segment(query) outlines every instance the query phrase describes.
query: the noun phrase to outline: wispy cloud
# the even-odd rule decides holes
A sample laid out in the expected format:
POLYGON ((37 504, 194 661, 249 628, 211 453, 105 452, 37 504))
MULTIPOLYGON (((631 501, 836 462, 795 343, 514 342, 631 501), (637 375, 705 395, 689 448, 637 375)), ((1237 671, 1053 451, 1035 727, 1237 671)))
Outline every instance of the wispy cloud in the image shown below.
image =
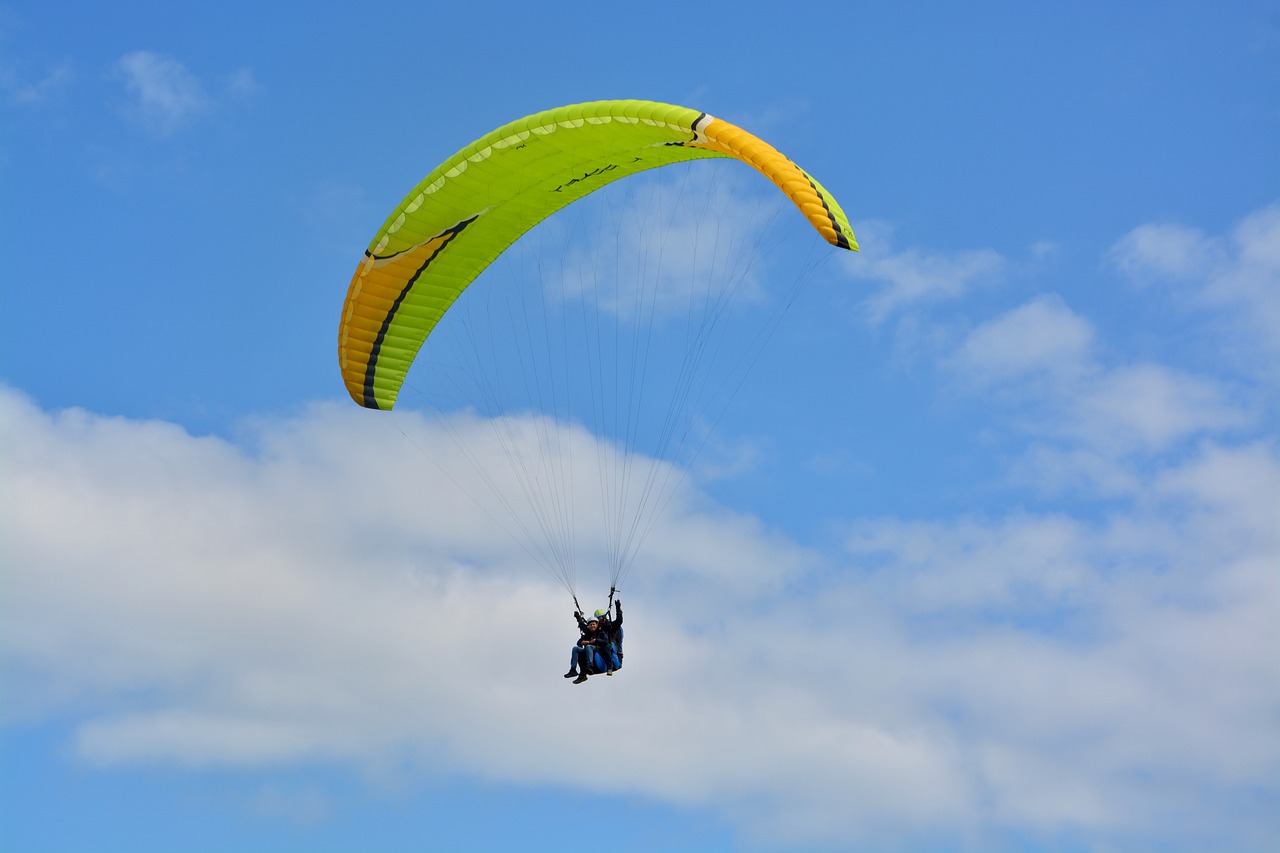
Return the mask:
POLYGON ((1272 448, 1248 442, 1235 447, 1211 446, 1145 479, 1134 501, 1090 522, 1065 515, 1020 515, 935 522, 869 521, 856 526, 847 543, 854 556, 874 571, 867 592, 910 617, 917 643, 939 655, 924 666, 933 685, 924 686, 950 714, 980 777, 990 784, 992 820, 1041 826, 1123 826, 1139 814, 1159 815, 1170 830, 1204 835, 1165 843, 1195 849, 1208 842, 1214 807, 1193 798, 1174 810, 1153 787, 1127 785, 1126 776, 1140 766, 1165 789, 1204 787, 1223 791, 1280 765, 1280 736, 1264 733, 1264 709, 1280 707, 1280 680, 1273 663, 1280 631, 1271 613, 1280 602, 1280 585, 1273 564, 1280 542, 1271 514, 1280 497, 1280 466, 1272 448), (1258 751, 1224 733, 1241 724, 1254 730, 1258 751))
POLYGON ((229 79, 225 89, 230 97, 248 97, 256 94, 261 91, 261 86, 251 69, 243 67, 234 72, 229 79))
POLYGON ((1245 217, 1227 238, 1213 238, 1181 225, 1147 225, 1134 229, 1110 249, 1106 259, 1140 287, 1164 286, 1187 313, 1187 336, 1201 336, 1203 352, 1216 354, 1199 369, 1189 370, 1149 358, 1125 359, 1122 340, 1103 340, 1098 328, 1057 293, 1043 294, 973 326, 940 357, 939 363, 964 391, 999 410, 1003 422, 1030 441, 1010 468, 1012 481, 1045 492, 1077 490, 1096 495, 1131 495, 1145 487, 1142 472, 1159 456, 1187 452, 1198 443, 1244 436, 1273 405, 1266 383, 1277 367, 1267 354, 1276 348, 1280 306, 1280 207, 1272 205, 1245 217), (1241 357, 1223 361, 1223 350, 1241 357))
MULTIPOLYGON (((1109 256, 1116 267, 1141 286, 1166 286, 1178 301, 1197 310, 1212 310, 1222 313, 1263 374, 1273 378, 1280 355, 1280 263, 1280 204, 1272 204, 1245 217, 1227 236, 1210 236, 1200 230, 1177 224, 1147 224, 1134 229, 1115 244, 1109 256)), ((1242 344, 1238 339, 1230 348, 1237 348, 1242 344)))
POLYGON ((968 380, 985 387, 1020 379, 1049 376, 1062 381, 1078 375, 1091 362, 1095 333, 1091 324, 1068 308, 1063 300, 1055 295, 1045 295, 979 325, 969 333, 954 356, 953 363, 963 371, 968 380))
POLYGON ((204 116, 226 100, 244 98, 254 94, 260 89, 250 69, 242 68, 232 74, 220 91, 211 93, 209 86, 177 59, 150 51, 140 50, 126 54, 115 64, 131 97, 130 112, 149 132, 161 136, 168 136, 204 116))
POLYGON ((74 78, 70 63, 62 63, 35 80, 23 78, 15 67, 7 65, 0 66, 0 91, 4 91, 13 103, 28 105, 36 105, 46 103, 59 91, 70 85, 74 78))
POLYGON ((1076 408, 1076 422, 1069 426, 1075 435, 1091 444, 1127 448, 1146 452, 1164 450, 1172 444, 1200 435, 1218 433, 1246 426, 1253 420, 1248 411, 1233 401, 1221 382, 1152 363, 1138 363, 1104 370, 1088 388, 1080 389, 1069 404, 1076 408))
MULTIPOLYGON (((1152 362, 1107 364, 1098 350, 1096 329, 1086 318, 1071 310, 1060 296, 1047 294, 974 327, 944 364, 957 378, 988 398, 1007 407, 1028 431, 1043 440, 1058 440, 1060 451, 1072 455, 1085 451, 1116 459, 1132 454, 1143 457, 1162 452, 1188 440, 1248 426, 1253 419, 1248 407, 1237 401, 1221 381, 1152 362)), ((1042 463, 1051 463, 1042 445, 1035 454, 1042 463)))
POLYGON ((555 227, 541 229, 529 242, 542 263, 556 266, 554 288, 562 296, 587 298, 607 313, 629 319, 651 315, 657 320, 688 316, 692 305, 714 303, 722 311, 763 299, 760 273, 767 262, 768 228, 783 206, 775 195, 751 191, 755 176, 738 177, 718 163, 697 163, 694 167, 678 166, 615 184, 573 205, 561 215, 555 227), (558 248, 547 251, 548 241, 558 248))
POLYGON ((885 223, 870 222, 859 225, 860 242, 864 249, 856 256, 846 259, 845 266, 853 276, 881 283, 880 289, 866 300, 864 307, 871 321, 877 325, 894 314, 909 309, 959 299, 975 287, 999 281, 1007 269, 1007 261, 997 252, 987 249, 940 252, 912 248, 895 252, 892 246, 892 229, 885 223))
POLYGON ((177 60, 147 51, 136 51, 122 56, 117 65, 124 78, 126 88, 133 97, 133 107, 136 116, 148 130, 160 135, 168 135, 209 109, 209 100, 199 79, 177 60))

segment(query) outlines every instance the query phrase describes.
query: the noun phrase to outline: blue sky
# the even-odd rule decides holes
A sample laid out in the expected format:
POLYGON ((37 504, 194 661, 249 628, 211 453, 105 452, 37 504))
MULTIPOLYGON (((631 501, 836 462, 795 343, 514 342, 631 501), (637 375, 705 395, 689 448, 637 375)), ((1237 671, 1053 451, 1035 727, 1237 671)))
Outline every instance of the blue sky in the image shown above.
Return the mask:
MULTIPOLYGON (((0 302, 0 847, 24 851, 556 850, 602 838, 612 849, 713 851, 1272 850, 1280 838, 1280 450, 1276 443, 1280 300, 1280 7, 1275 2, 700 4, 444 7, 406 3, 173 4, 0 4, 0 245, 6 268, 0 302), (820 179, 848 212, 863 251, 828 258, 812 276, 698 458, 684 472, 625 586, 630 657, 620 676, 572 687, 559 678, 573 633, 568 596, 477 508, 478 482, 444 440, 451 428, 485 451, 480 428, 518 415, 445 413, 407 400, 391 421, 355 407, 343 392, 335 352, 339 308, 357 260, 388 212, 434 165, 486 131, 539 109, 601 98, 642 98, 692 106, 758 133, 820 179)), ((722 223, 772 203, 768 184, 746 169, 724 172, 722 223)), ((766 304, 785 283, 790 255, 779 251, 753 281, 766 304)), ((612 448, 639 467, 658 464, 640 447, 612 448)), ((603 447, 589 423, 578 425, 574 447, 603 447)), ((598 556, 586 523, 582 562, 598 556)), ((677 232, 661 219, 642 240, 677 232)))

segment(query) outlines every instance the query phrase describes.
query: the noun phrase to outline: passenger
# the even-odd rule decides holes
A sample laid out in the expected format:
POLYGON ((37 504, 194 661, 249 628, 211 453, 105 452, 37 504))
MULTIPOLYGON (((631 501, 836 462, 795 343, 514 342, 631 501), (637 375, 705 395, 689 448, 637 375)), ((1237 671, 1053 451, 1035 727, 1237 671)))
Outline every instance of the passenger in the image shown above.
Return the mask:
POLYGON ((578 684, 585 682, 590 674, 605 672, 611 675, 613 671, 608 651, 610 643, 609 635, 601 628, 600 619, 594 615, 584 622, 579 614, 575 614, 579 621, 582 634, 573 649, 570 668, 564 678, 575 678, 573 683, 578 684))

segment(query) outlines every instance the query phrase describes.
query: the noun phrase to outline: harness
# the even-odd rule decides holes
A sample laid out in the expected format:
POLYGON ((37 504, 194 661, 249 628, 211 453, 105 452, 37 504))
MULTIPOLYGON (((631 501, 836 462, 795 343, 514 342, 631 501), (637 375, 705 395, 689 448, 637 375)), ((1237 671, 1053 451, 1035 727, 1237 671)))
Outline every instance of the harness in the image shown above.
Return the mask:
MULTIPOLYGON (((608 620, 609 627, 607 633, 609 641, 616 649, 619 659, 623 657, 621 629, 615 625, 613 618, 610 614, 614 606, 614 599, 616 592, 616 586, 610 586, 608 605, 605 609, 605 614, 602 619, 608 620)), ((577 599, 575 594, 571 593, 577 613, 582 614, 584 610, 577 599)), ((587 617, 580 616, 579 618, 590 621, 587 617)))

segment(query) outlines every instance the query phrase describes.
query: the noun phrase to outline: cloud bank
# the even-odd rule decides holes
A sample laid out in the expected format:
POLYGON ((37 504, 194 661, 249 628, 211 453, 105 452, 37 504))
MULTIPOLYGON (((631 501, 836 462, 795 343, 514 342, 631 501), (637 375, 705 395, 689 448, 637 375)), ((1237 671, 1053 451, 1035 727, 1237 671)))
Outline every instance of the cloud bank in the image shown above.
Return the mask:
MULTIPOLYGON (((1262 444, 1211 444, 1149 483, 1151 499, 1095 523, 1052 514, 928 523, 889 519, 856 522, 840 555, 819 557, 689 493, 681 495, 628 592, 631 654, 620 677, 574 689, 559 678, 573 637, 564 593, 492 530, 479 508, 364 413, 322 405, 292 419, 258 424, 243 444, 190 435, 175 426, 70 411, 46 413, 13 391, 0 395, 0 433, 9 451, 0 499, 4 547, 4 616, 0 627, 10 725, 70 715, 75 756, 94 766, 261 767, 319 760, 366 768, 407 763, 418 772, 458 772, 520 783, 574 786, 598 747, 563 724, 575 712, 607 713, 628 736, 614 745, 613 791, 720 811, 758 844, 908 845, 930 836, 993 839, 1001 832, 1176 838, 1199 827, 1215 834, 1264 819, 1229 791, 1271 791, 1280 757, 1277 733, 1275 532, 1269 513, 1280 477, 1274 450, 1262 444)), ((412 417, 405 429, 425 441, 439 425, 412 417)))

